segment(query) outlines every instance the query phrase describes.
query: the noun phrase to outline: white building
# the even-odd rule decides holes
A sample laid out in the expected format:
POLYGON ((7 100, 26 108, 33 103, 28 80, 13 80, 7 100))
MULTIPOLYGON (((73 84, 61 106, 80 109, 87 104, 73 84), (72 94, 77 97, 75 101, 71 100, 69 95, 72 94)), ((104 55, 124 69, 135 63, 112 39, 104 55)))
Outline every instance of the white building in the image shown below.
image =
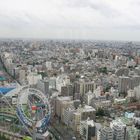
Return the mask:
POLYGON ((66 85, 70 84, 70 78, 66 75, 63 74, 63 75, 58 76, 56 79, 56 89, 60 92, 61 92, 61 88, 62 86, 66 86, 66 85))
POLYGON ((80 135, 82 136, 83 140, 91 140, 91 138, 95 137, 96 133, 95 135, 96 131, 95 133, 95 125, 93 120, 92 120, 86 119, 88 120, 82 121, 80 123, 80 135))
POLYGON ((113 120, 110 124, 110 126, 113 131, 113 136, 115 140, 125 140, 125 136, 126 126, 122 121, 118 119, 119 120, 113 120))
POLYGON ((19 82, 22 84, 24 84, 26 79, 26 74, 25 70, 21 70, 23 69, 19 70, 19 82))
POLYGON ((65 115, 63 113, 64 109, 65 109, 70 106, 71 102, 71 97, 67 96, 68 97, 57 97, 55 103, 55 114, 62 119, 61 117, 65 115))
POLYGON ((81 93, 79 94, 83 95, 90 91, 93 92, 96 88, 96 83, 93 81, 86 81, 82 79, 79 80, 81 81, 76 81, 74 84, 75 93, 81 93))
POLYGON ((76 132, 79 132, 80 130, 81 114, 81 113, 77 111, 73 113, 72 120, 71 128, 76 132))
POLYGON ((49 80, 49 88, 52 89, 56 89, 56 77, 50 77, 49 80))
POLYGON ((126 140, 138 140, 139 135, 138 137, 139 134, 139 131, 136 127, 132 126, 128 126, 130 127, 127 127, 126 132, 126 140))
POLYGON ((85 106, 81 106, 76 110, 81 113, 81 120, 87 120, 87 118, 89 118, 93 120, 95 120, 96 112, 95 108, 91 107, 93 106, 83 105, 85 106))
POLYGON ((46 68, 49 70, 53 69, 52 68, 52 62, 48 61, 46 63, 46 68))
POLYGON ((69 106, 71 107, 66 107, 68 108, 64 109, 64 114, 63 121, 67 126, 68 124, 68 126, 72 124, 72 120, 73 114, 75 111, 74 107, 73 106, 69 106))
POLYGON ((126 103, 126 98, 115 98, 114 101, 115 104, 122 104, 126 103))
POLYGON ((95 89, 94 93, 97 98, 100 96, 101 96, 101 94, 103 90, 101 86, 98 86, 97 89, 95 89))
POLYGON ((98 129, 97 136, 97 140, 114 140, 113 137, 113 130, 109 127, 105 127, 101 128, 99 131, 98 129))
POLYGON ((135 93, 134 90, 130 90, 132 89, 128 90, 127 95, 127 97, 132 98, 130 97, 135 97, 135 93))
POLYGON ((90 90, 89 92, 85 94, 84 99, 84 100, 87 105, 91 105, 91 102, 94 97, 95 97, 94 92, 93 94, 90 90))
POLYGON ((127 61, 127 65, 126 63, 127 67, 132 67, 136 66, 136 62, 134 60, 131 60, 127 61))
POLYGON ((140 86, 136 87, 135 86, 134 91, 135 95, 137 100, 140 100, 140 86))
POLYGON ((39 79, 40 81, 42 79, 42 76, 39 74, 31 72, 31 73, 28 74, 27 79, 29 85, 36 85, 39 79))

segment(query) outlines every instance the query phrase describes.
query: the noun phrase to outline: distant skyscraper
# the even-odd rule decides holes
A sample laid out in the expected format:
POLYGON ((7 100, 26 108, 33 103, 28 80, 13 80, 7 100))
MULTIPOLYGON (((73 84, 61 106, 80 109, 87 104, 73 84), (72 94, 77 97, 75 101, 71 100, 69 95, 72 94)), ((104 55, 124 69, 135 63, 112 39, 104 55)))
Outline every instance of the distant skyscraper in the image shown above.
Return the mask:
POLYGON ((69 84, 70 85, 62 86, 61 89, 61 95, 64 96, 73 96, 73 86, 69 84))
POLYGON ((128 77, 124 76, 120 76, 119 79, 119 92, 122 93, 127 93, 127 92, 129 89, 133 89, 139 85, 140 83, 140 76, 136 75, 128 77))
POLYGON ((95 82, 93 81, 88 82, 84 81, 77 81, 79 82, 75 82, 74 85, 74 92, 77 93, 81 93, 79 94, 83 95, 88 92, 90 91, 93 92, 95 90, 96 86, 95 82))
POLYGON ((46 78, 45 80, 38 80, 37 87, 37 88, 43 92, 44 94, 49 95, 49 82, 46 78))
POLYGON ((129 91, 130 83, 131 81, 129 77, 124 76, 120 76, 119 79, 119 92, 122 93, 126 93, 127 91, 128 89, 129 91))

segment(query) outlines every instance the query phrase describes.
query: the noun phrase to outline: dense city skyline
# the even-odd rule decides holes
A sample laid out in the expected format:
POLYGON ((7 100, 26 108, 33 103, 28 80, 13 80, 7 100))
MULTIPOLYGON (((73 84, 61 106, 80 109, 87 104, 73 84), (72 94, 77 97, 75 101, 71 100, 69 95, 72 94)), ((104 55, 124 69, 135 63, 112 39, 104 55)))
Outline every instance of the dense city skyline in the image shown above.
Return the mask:
POLYGON ((49 40, 45 40, 1 39, 0 42, 0 115, 0 139, 7 140, 6 137, 13 140, 15 138, 27 140, 108 140, 140 140, 140 42, 134 42, 102 41, 49 40))
POLYGON ((140 140, 140 37, 140 20, 139 16, 140 10, 140 0, 0 0, 0 140, 93 140, 140 140))
POLYGON ((6 0, 4 1, 0 1, 0 30, 1 34, 0 37, 5 38, 37 38, 72 39, 82 39, 115 40, 123 40, 134 41, 132 40, 140 41, 139 37, 140 35, 140 22, 138 14, 140 12, 139 8, 140 4, 139 0, 122 0, 124 1, 119 0, 115 1, 111 0, 70 0, 72 1, 64 0, 50 0, 52 1, 44 0, 15 0, 9 1, 11 0, 6 0))

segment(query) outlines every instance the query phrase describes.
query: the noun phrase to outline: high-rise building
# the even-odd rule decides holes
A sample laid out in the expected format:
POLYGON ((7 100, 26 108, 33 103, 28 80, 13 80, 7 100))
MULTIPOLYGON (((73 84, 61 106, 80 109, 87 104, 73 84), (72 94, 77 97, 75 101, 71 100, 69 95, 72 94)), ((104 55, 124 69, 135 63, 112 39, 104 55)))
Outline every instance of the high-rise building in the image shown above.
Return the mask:
POLYGON ((119 77, 119 92, 122 93, 128 93, 126 92, 130 89, 133 89, 138 86, 139 86, 140 82, 140 76, 136 75, 134 75, 130 77, 122 76, 119 77))
POLYGON ((61 87, 64 86, 65 86, 70 84, 70 80, 69 76, 68 76, 64 74, 60 75, 56 78, 56 88, 60 93, 61 91, 61 87))
POLYGON ((127 90, 131 89, 130 88, 130 83, 131 81, 129 77, 124 76, 120 76, 119 79, 119 92, 122 93, 127 93, 127 90))
POLYGON ((80 128, 81 114, 81 113, 77 111, 73 113, 72 119, 72 123, 71 127, 75 132, 79 132, 80 128))
POLYGON ((19 82, 22 84, 24 84, 26 79, 26 74, 25 70, 21 70, 23 69, 19 70, 19 82))
POLYGON ((90 91, 93 92, 95 90, 96 86, 95 82, 93 81, 88 82, 90 81, 86 82, 87 81, 77 81, 79 82, 75 82, 74 85, 74 93, 81 93, 79 94, 83 95, 88 92, 90 91))
POLYGON ((94 93, 93 93, 90 91, 84 95, 84 101, 87 105, 91 105, 91 102, 94 97, 95 97, 94 93))
POLYGON ((71 105, 72 104, 71 99, 72 98, 68 96, 66 97, 57 97, 55 101, 55 109, 54 107, 55 111, 54 109, 56 115, 61 119, 63 118, 61 117, 65 114, 63 114, 64 110, 65 109, 71 105))
POLYGON ((64 96, 73 96, 73 88, 72 84, 68 84, 70 85, 62 86, 61 89, 61 95, 64 96))
POLYGON ((62 121, 67 125, 70 126, 72 123, 72 118, 74 111, 75 113, 75 108, 72 106, 70 106, 65 109, 64 110, 64 116, 62 121))
POLYGON ((50 77, 49 80, 49 88, 52 89, 56 89, 56 78, 54 77, 50 77))
POLYGON ((37 85, 37 89, 41 90, 44 94, 49 95, 49 81, 46 79, 44 80, 40 79, 42 80, 38 80, 37 85))
POLYGON ((79 113, 80 111, 81 115, 81 120, 87 120, 89 117, 91 120, 95 120, 96 114, 96 110, 91 106, 85 105, 80 106, 78 109, 77 109, 79 113))
POLYGON ((32 72, 30 72, 27 77, 28 84, 31 86, 36 85, 39 79, 40 81, 42 79, 42 76, 39 74, 32 72))
POLYGON ((97 136, 97 140, 114 140, 113 137, 113 130, 109 127, 105 127, 101 128, 99 131, 98 129, 97 136))
POLYGON ((134 91, 135 95, 137 100, 140 100, 140 91, 139 93, 140 89, 140 85, 136 87, 135 86, 134 91))
POLYGON ((52 68, 52 62, 47 61, 46 64, 46 68, 49 70, 53 69, 52 68))
POLYGON ((126 136, 125 140, 138 140, 139 134, 139 130, 133 126, 129 126, 128 128, 127 126, 126 132, 126 136))
POLYGON ((95 125, 93 120, 92 120, 86 119, 88 120, 82 121, 80 123, 80 135, 81 135, 83 140, 90 140, 95 139, 95 134, 96 136, 95 132, 96 134, 95 129, 95 125))
POLYGON ((110 126, 113 131, 113 136, 114 140, 125 140, 126 129, 126 125, 120 120, 115 120, 111 122, 110 125, 110 126))
POLYGON ((134 75, 131 79, 131 86, 132 84, 131 89, 135 89, 133 88, 136 87, 140 85, 140 76, 138 75, 134 75))

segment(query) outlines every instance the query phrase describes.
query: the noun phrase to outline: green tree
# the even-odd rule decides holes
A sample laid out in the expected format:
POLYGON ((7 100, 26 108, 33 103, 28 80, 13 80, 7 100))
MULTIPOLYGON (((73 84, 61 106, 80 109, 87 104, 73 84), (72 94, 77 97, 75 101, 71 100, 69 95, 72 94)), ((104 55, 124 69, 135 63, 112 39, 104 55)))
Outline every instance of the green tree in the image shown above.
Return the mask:
POLYGON ((98 108, 97 113, 96 111, 96 116, 104 116, 105 114, 103 109, 102 108, 98 108))
POLYGON ((8 140, 10 139, 6 138, 2 133, 0 136, 0 140, 8 140))
POLYGON ((107 67, 101 67, 103 68, 99 68, 99 72, 102 73, 107 74, 107 67))

